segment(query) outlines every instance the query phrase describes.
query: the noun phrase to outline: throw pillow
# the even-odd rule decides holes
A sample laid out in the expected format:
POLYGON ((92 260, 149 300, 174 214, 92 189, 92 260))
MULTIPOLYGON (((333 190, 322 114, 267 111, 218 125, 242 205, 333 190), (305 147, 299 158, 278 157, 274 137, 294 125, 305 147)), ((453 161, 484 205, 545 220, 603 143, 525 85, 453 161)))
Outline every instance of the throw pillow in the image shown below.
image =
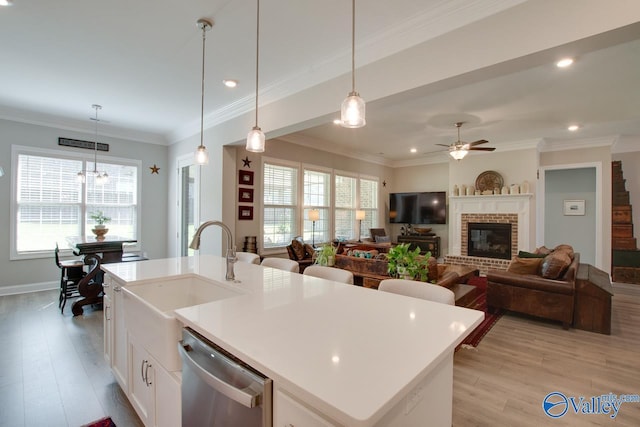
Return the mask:
POLYGON ((572 261, 568 253, 563 251, 558 252, 554 251, 543 260, 541 273, 544 278, 553 279, 558 279, 564 274, 566 270, 570 265, 572 261))
POLYGON ((557 246, 556 246, 553 251, 556 252, 566 252, 572 260, 574 257, 574 252, 573 247, 567 244, 562 244, 557 246))
POLYGON ((519 251, 517 256, 520 258, 544 258, 548 255, 545 254, 535 253, 523 251, 519 251))
POLYGON ((542 258, 521 258, 515 255, 506 271, 517 274, 539 274, 540 265, 542 264, 543 260, 542 258))
POLYGON ((305 242, 304 247, 306 254, 304 255, 308 258, 313 257, 315 250, 312 245, 306 243, 305 242))
POLYGON ((297 260, 301 260, 304 259, 305 255, 305 251, 304 244, 297 240, 293 240, 291 244, 295 256, 297 260))
POLYGON ((537 254, 542 254, 546 256, 552 252, 552 250, 544 246, 538 248, 533 252, 537 254))
POLYGON ((375 238, 375 242, 378 243, 386 243, 391 241, 391 237, 389 236, 382 236, 376 235, 375 238))

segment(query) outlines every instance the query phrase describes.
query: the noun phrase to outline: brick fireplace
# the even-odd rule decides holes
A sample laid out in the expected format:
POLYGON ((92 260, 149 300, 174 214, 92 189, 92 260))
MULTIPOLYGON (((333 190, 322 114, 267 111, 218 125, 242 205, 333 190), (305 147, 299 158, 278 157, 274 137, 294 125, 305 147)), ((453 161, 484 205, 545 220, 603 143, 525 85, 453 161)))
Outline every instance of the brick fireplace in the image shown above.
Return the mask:
POLYGON ((518 195, 463 196, 450 197, 449 204, 450 211, 449 232, 449 253, 445 259, 445 263, 475 266, 480 269, 480 274, 485 274, 490 269, 506 269, 512 257, 520 250, 530 251, 531 232, 530 228, 531 208, 531 194, 518 195), (510 254, 507 259, 485 257, 469 256, 468 249, 469 223, 480 224, 511 224, 510 254))

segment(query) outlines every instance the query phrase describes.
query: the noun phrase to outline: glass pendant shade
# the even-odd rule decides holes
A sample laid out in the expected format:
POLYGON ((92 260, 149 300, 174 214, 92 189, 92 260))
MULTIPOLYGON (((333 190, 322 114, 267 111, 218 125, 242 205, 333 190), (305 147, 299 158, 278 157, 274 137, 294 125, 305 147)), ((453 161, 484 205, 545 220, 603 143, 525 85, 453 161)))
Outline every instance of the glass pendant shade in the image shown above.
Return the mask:
POLYGON ((265 152, 265 135, 258 126, 254 126, 251 131, 247 134, 246 150, 252 152, 265 152))
POLYGON ((78 183, 85 183, 86 181, 86 180, 84 172, 81 171, 77 173, 77 178, 76 178, 78 183))
POLYGON ((348 97, 343 102, 341 106, 341 126, 349 128, 358 128, 366 126, 365 113, 365 102, 359 95, 357 92, 350 92, 348 97))
POLYGON ((203 145, 200 145, 195 152, 195 160, 196 164, 201 165, 207 165, 209 162, 209 156, 207 148, 203 145))
POLYGON ((468 154, 468 150, 464 148, 460 148, 460 149, 451 150, 449 153, 453 159, 457 160, 461 160, 468 154))

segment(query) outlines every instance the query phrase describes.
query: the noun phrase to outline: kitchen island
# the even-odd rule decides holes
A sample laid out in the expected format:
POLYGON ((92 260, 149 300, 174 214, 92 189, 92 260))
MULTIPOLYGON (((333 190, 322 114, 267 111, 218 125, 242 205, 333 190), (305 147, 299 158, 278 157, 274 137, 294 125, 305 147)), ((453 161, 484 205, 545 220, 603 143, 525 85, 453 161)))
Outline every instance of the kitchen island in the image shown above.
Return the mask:
POLYGON ((483 319, 483 312, 411 298, 245 263, 235 264, 237 283, 225 282, 225 260, 219 257, 201 256, 104 265, 112 286, 133 286, 188 277, 201 277, 237 291, 234 296, 175 310, 175 316, 183 325, 191 328, 273 380, 273 425, 411 426, 416 425, 450 426, 452 414, 453 353, 455 348, 483 319))

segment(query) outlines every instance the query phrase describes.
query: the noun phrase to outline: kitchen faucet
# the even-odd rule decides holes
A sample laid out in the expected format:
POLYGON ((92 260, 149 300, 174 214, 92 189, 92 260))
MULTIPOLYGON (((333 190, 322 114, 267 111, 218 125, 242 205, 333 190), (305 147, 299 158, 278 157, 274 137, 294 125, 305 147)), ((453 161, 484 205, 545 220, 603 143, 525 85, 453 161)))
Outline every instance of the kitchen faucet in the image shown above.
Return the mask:
POLYGON ((201 224, 196 231, 191 243, 189 247, 195 250, 199 250, 200 246, 200 237, 204 229, 212 225, 216 225, 220 227, 225 231, 227 239, 226 264, 226 272, 225 279, 231 281, 235 281, 234 264, 237 261, 235 248, 233 245, 232 234, 229 228, 224 223, 214 220, 208 221, 201 224))

